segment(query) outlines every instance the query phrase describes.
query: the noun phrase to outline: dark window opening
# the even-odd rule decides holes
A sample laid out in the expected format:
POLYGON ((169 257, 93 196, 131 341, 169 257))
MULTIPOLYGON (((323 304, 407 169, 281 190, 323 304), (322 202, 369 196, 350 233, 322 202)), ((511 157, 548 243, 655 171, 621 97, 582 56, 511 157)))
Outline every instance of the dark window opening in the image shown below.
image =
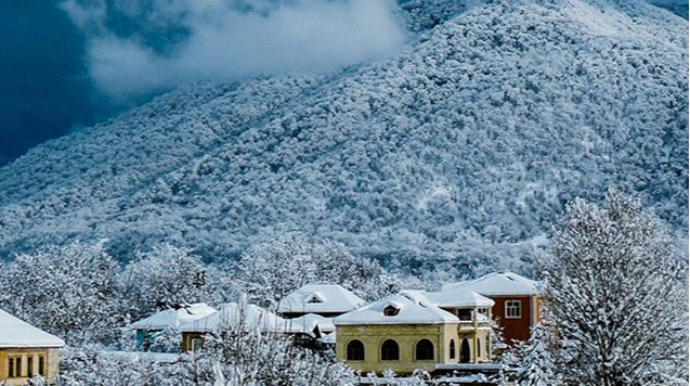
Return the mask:
POLYGON ((362 342, 358 340, 354 340, 349 342, 347 348, 347 360, 352 361, 361 361, 365 360, 365 350, 364 346, 362 342))
POLYGON ((456 355, 456 347, 455 340, 453 339, 451 339, 449 349, 449 358, 451 359, 455 359, 456 355))
POLYGON ((418 342, 416 346, 415 353, 415 360, 434 360, 434 346, 431 341, 427 339, 423 339, 418 342))
POLYGON ((381 347, 381 360, 386 361, 390 361, 399 360, 399 347, 396 341, 390 340, 386 340, 381 347))

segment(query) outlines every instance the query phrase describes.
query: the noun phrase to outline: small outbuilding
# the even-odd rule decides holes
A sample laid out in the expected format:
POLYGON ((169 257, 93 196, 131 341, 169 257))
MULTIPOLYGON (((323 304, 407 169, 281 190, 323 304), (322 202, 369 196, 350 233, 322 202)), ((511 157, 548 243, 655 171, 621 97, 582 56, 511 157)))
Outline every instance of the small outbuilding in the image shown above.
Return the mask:
POLYGON ((211 307, 204 303, 198 303, 189 305, 181 305, 175 308, 162 311, 140 321, 134 323, 129 327, 136 331, 137 344, 141 350, 148 351, 154 341, 157 334, 167 329, 173 329, 178 330, 183 325, 205 317, 217 311, 215 308, 211 307))
POLYGON ((65 342, 61 339, 37 328, 23 321, 0 309, 0 381, 12 386, 22 385, 29 379, 37 375, 41 376, 50 384, 54 383, 59 371, 59 362, 60 348, 65 347, 65 342))

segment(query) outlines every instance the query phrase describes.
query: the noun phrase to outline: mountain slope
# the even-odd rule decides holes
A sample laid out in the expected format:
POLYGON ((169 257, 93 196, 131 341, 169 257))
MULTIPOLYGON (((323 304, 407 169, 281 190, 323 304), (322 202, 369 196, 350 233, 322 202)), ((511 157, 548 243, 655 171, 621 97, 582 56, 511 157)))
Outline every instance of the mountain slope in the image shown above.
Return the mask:
POLYGON ((545 237, 567 201, 579 196, 599 200, 610 183, 638 194, 682 235, 687 229, 688 134, 687 21, 645 3, 633 1, 540 0, 461 2, 424 0, 403 5, 403 12, 413 36, 404 50, 390 60, 348 68, 332 75, 282 77, 227 85, 197 84, 174 92, 108 123, 42 145, 0 171, 0 253, 23 251, 44 243, 109 238, 110 248, 124 259, 134 249, 165 241, 191 247, 210 259, 234 257, 249 245, 297 231, 344 242, 357 254, 378 257, 391 265, 425 269, 448 259, 458 271, 520 264, 545 237))

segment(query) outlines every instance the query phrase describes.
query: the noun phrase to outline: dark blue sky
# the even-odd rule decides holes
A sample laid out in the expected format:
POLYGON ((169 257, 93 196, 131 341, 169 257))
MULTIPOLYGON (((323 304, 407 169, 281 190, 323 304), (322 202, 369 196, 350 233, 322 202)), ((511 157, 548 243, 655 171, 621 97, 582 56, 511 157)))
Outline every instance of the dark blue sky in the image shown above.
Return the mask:
POLYGON ((18 157, 37 144, 66 133, 76 125, 90 125, 107 115, 104 109, 95 108, 91 100, 91 93, 83 62, 83 40, 64 12, 57 7, 57 1, 39 0, 0 1, 0 91, 0 166, 18 157))

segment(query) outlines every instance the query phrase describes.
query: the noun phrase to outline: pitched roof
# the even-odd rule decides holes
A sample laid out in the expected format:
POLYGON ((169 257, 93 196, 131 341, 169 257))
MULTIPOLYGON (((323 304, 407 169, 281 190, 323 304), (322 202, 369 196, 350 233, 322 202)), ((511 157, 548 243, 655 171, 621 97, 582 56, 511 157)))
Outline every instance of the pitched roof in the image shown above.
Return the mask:
POLYGON ((133 329, 150 330, 161 330, 170 327, 177 328, 184 324, 204 317, 218 311, 204 303, 191 304, 193 305, 184 306, 178 309, 170 309, 159 312, 149 317, 134 323, 129 327, 133 329))
POLYGON ((458 290, 467 290, 474 291, 485 296, 498 296, 509 295, 532 296, 540 294, 540 287, 538 282, 529 279, 511 272, 495 272, 476 279, 462 282, 447 284, 442 287, 442 292, 446 292, 458 290))
POLYGON ((481 295, 476 292, 462 289, 456 289, 446 292, 429 292, 425 293, 426 298, 432 303, 438 307, 451 308, 476 307, 491 307, 496 303, 491 299, 481 295))
POLYGON ((265 333, 306 333, 311 335, 311 331, 305 331, 298 325, 289 320, 284 319, 264 309, 252 304, 243 305, 236 303, 228 303, 221 306, 220 310, 207 316, 188 323, 180 327, 181 332, 212 332, 222 329, 236 329, 242 332, 259 331, 265 333))
POLYGON ((369 324, 434 324, 455 323, 459 322, 458 318, 454 315, 437 307, 424 296, 423 292, 407 290, 395 295, 389 296, 359 309, 349 312, 334 319, 335 325, 369 324), (398 310, 396 315, 389 316, 384 314, 384 309, 392 307, 398 310))
POLYGON ((332 318, 327 318, 313 313, 309 313, 298 318, 290 319, 293 323, 301 327, 306 331, 314 331, 315 328, 318 328, 320 332, 326 334, 335 331, 335 326, 332 318))
POLYGON ((289 294, 279 302, 278 313, 342 313, 350 311, 360 307, 366 304, 364 300, 337 284, 310 284, 304 286, 289 294))
POLYGON ((12 347, 20 348, 43 347, 64 347, 66 342, 25 322, 0 309, 0 348, 7 348, 12 347))

